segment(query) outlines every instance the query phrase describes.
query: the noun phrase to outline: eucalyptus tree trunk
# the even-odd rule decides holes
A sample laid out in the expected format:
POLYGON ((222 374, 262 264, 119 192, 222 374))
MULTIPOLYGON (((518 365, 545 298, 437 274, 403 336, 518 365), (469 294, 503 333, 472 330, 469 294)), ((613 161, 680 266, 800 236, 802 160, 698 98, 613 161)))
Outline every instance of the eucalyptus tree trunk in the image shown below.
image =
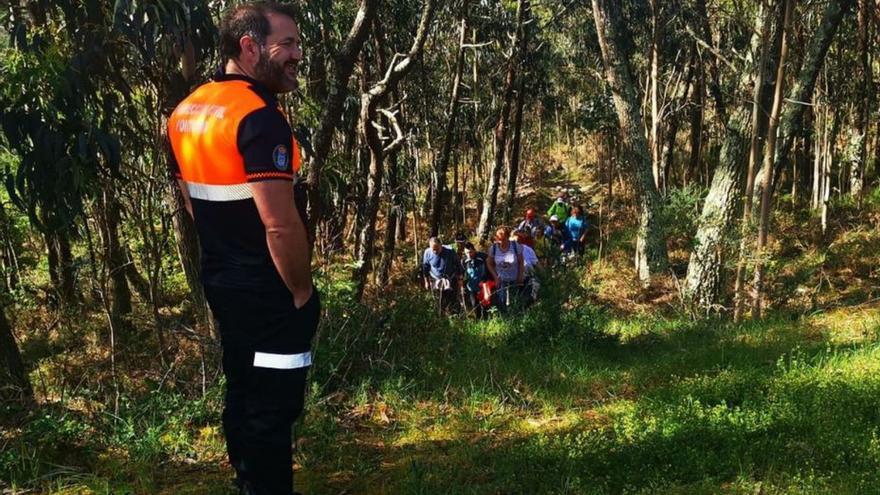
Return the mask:
POLYGON ((215 337, 219 337, 215 330, 204 291, 201 281, 201 249, 195 225, 192 218, 186 210, 184 200, 180 191, 176 184, 169 185, 169 203, 175 209, 172 218, 172 222, 175 235, 176 245, 179 260, 189 287, 192 302, 197 321, 215 337))
POLYGON ((659 78, 660 56, 660 46, 662 35, 660 26, 661 22, 660 15, 659 0, 649 0, 651 11, 651 31, 652 35, 651 48, 650 83, 650 107, 651 111, 650 134, 650 143, 652 162, 652 169, 655 187, 660 191, 664 191, 665 187, 663 183, 663 171, 661 167, 661 148, 660 139, 661 113, 659 99, 659 78))
POLYGON ((130 330, 128 318, 132 312, 131 294, 126 275, 126 256, 120 241, 119 227, 121 206, 117 200, 113 182, 104 183, 103 198, 103 210, 100 216, 101 235, 103 242, 103 256, 109 278, 110 316, 116 328, 130 330))
POLYGON ((652 275, 664 271, 668 263, 664 229, 659 214, 661 199, 653 180, 651 156, 643 132, 644 126, 634 79, 626 55, 622 49, 623 43, 619 7, 615 0, 592 0, 593 12, 604 63, 606 79, 611 89, 620 126, 623 151, 633 171, 639 208, 639 222, 636 251, 636 267, 640 281, 647 286, 652 275))
POLYGON ((399 225, 399 220, 403 212, 399 182, 399 166, 396 152, 388 156, 389 167, 386 184, 386 194, 390 198, 385 217, 385 228, 382 257, 377 275, 377 284, 381 287, 387 286, 390 276, 390 272, 395 254, 397 237, 396 233, 399 225))
MULTIPOLYGON (((720 122, 728 122, 727 107, 723 97, 720 81, 720 73, 716 57, 710 54, 708 57, 710 77, 708 83, 708 92, 712 99, 717 117, 720 122)), ((698 22, 697 29, 702 39, 708 43, 712 43, 713 38, 706 6, 706 0, 696 0, 695 5, 698 22)))
MULTIPOLYGON (((507 184, 507 200, 504 219, 505 223, 510 223, 512 218, 521 159, 523 116, 526 86, 526 80, 525 67, 522 67, 518 77, 513 125, 513 136, 510 151, 507 184)), ((528 58, 527 52, 529 31, 528 24, 523 24, 518 48, 519 56, 522 66, 526 65, 528 58)), ((523 7, 530 10, 530 5, 527 1, 523 7)), ((530 12, 526 12, 525 17, 530 17, 530 12)))
POLYGON ((762 309, 764 274, 764 259, 769 227, 773 173, 773 161, 777 138, 777 130, 784 91, 785 73, 785 64, 787 56, 790 33, 791 18, 795 0, 785 0, 785 17, 782 34, 782 47, 777 68, 775 93, 768 126, 764 164, 765 174, 762 178, 762 192, 760 208, 760 219, 757 242, 757 256, 755 271, 755 295, 753 307, 753 315, 756 319, 761 317, 762 309))
POLYGON ((516 97, 514 118, 513 125, 513 135, 510 152, 507 182, 507 199, 504 218, 505 223, 510 223, 513 213, 514 204, 516 197, 517 182, 520 166, 524 101, 525 97, 525 78, 521 73, 519 80, 516 97))
POLYGON ((701 166, 702 152, 702 139, 704 107, 705 104, 704 85, 705 87, 703 69, 698 69, 695 82, 692 88, 690 99, 691 108, 689 118, 690 129, 689 142, 690 154, 684 176, 684 185, 687 185, 694 177, 698 177, 701 166))
POLYGON ((797 77, 790 93, 786 100, 789 104, 784 107, 779 126, 779 144, 776 149, 774 161, 774 175, 778 176, 780 170, 791 151, 796 137, 801 134, 805 109, 811 100, 817 78, 822 67, 827 53, 843 17, 854 4, 856 0, 829 0, 826 5, 820 25, 816 30, 807 49, 805 57, 797 77))
MULTIPOLYGON (((827 107, 825 137, 823 146, 822 161, 822 187, 820 191, 821 228, 823 235, 827 234, 828 226, 828 209, 831 195, 832 173, 836 145, 841 124, 841 119, 831 106, 827 107), (829 125, 828 120, 830 120, 830 130, 829 125)), ((832 102, 833 98, 829 95, 828 100, 832 102)))
POLYGON ((364 217, 364 223, 359 233, 359 246, 357 258, 357 265, 353 273, 353 280, 355 284, 355 299, 360 300, 363 294, 367 275, 371 271, 376 229, 376 219, 378 211, 381 185, 384 172, 384 155, 395 151, 401 146, 404 138, 398 126, 397 137, 388 147, 384 148, 377 128, 373 125, 379 112, 378 105, 399 83, 411 69, 415 59, 419 57, 426 41, 436 6, 436 0, 426 0, 422 12, 416 36, 408 53, 398 61, 396 56, 382 79, 361 95, 361 105, 359 125, 359 131, 363 136, 369 150, 370 161, 364 217))
POLYGON ((670 117, 668 127, 665 132, 665 138, 661 153, 661 161, 660 170, 664 173, 663 184, 667 187, 672 172, 674 168, 674 153, 676 146, 676 140, 681 120, 681 116, 677 115, 680 110, 684 108, 694 75, 696 60, 696 49, 691 56, 686 69, 686 74, 683 82, 678 84, 678 94, 676 95, 672 104, 672 111, 667 115, 670 117))
MULTIPOLYGON (((754 89, 754 96, 752 112, 752 134, 750 142, 748 168, 746 178, 740 234, 739 255, 737 265, 734 293, 734 321, 741 321, 746 301, 745 284, 746 266, 750 253, 749 249, 753 230, 752 210, 755 181, 758 164, 761 160, 769 113, 767 109, 772 87, 770 82, 773 78, 774 63, 771 63, 771 59, 778 63, 782 43, 781 28, 775 31, 772 42, 768 42, 770 34, 770 22, 764 24, 762 35, 762 46, 758 71, 754 89)), ((768 8, 770 4, 764 3, 761 8, 768 8)))
POLYGON ((856 157, 850 171, 850 193, 860 201, 865 180, 865 169, 867 162, 867 153, 868 131, 874 96, 873 91, 873 82, 872 68, 869 56, 869 36, 872 11, 874 7, 868 0, 859 0, 858 23, 859 55, 859 62, 862 80, 861 89, 861 103, 858 108, 856 138, 858 140, 856 157))
POLYGON ((462 75, 464 64, 464 55, 467 29, 468 7, 468 2, 464 1, 462 7, 460 26, 460 34, 453 77, 450 100, 447 108, 448 118, 445 129, 444 141, 435 171, 436 181, 433 198, 430 232, 432 236, 438 236, 441 225, 444 208, 444 203, 443 199, 446 192, 446 178, 455 132, 456 120, 460 104, 460 91, 462 75))
MULTIPOLYGON (((822 19, 807 48, 804 60, 789 96, 785 99, 789 102, 782 112, 779 125, 779 144, 773 154, 773 165, 767 169, 771 179, 766 182, 773 189, 773 176, 778 176, 792 148, 796 137, 802 133, 804 110, 811 101, 817 79, 827 53, 843 17, 856 0, 829 0, 825 8, 822 19)), ((771 218, 770 203, 772 199, 772 189, 762 193, 762 229, 769 229, 771 218), (764 205, 767 208, 765 219, 764 205)), ((823 168, 824 191, 822 193, 823 233, 825 229, 825 220, 827 213, 827 201, 830 177, 826 176, 831 164, 826 162, 823 168)), ((755 314, 760 317, 759 301, 762 297, 762 287, 756 287, 755 302, 755 314)), ((764 282, 756 277, 756 285, 764 282)))
POLYGON ((494 159, 489 180, 483 200, 481 214, 477 232, 480 240, 487 240, 491 229, 494 225, 494 219, 502 171, 504 166, 510 111, 516 75, 516 68, 521 60, 517 53, 520 41, 524 37, 523 28, 524 20, 530 5, 528 0, 518 0, 517 11, 516 31, 512 43, 511 55, 508 61, 499 117, 494 129, 494 159))
POLYGON ((3 401, 18 400, 28 403, 33 402, 33 393, 27 371, 25 367, 15 338, 4 310, 4 305, 0 302, 0 397, 3 401))
POLYGON ((360 0, 353 24, 342 47, 336 55, 334 67, 334 77, 325 101, 319 125, 313 145, 314 153, 309 162, 308 178, 309 190, 309 218, 308 227, 310 242, 314 242, 316 226, 323 216, 323 203, 320 193, 320 180, 322 168, 329 154, 334 132, 344 109, 344 104, 347 97, 349 80, 362 47, 367 38, 372 21, 375 16, 379 0, 360 0))
POLYGON ((820 206, 820 192, 822 185, 822 168, 823 146, 827 132, 827 108, 824 103, 824 98, 817 96, 814 101, 814 127, 813 131, 815 135, 814 144, 814 153, 811 196, 811 201, 810 205, 812 210, 818 210, 820 206))
MULTIPOLYGON (((752 104, 746 97, 734 106, 725 124, 725 132, 718 163, 713 174, 710 189, 704 202, 695 239, 695 245, 690 257, 684 290, 685 300, 695 309, 711 309, 718 303, 723 279, 726 244, 733 224, 742 190, 743 165, 750 132, 752 104)), ((772 17, 770 13, 760 8, 756 18, 756 26, 751 44, 751 53, 755 54, 765 40, 766 27, 772 17)), ((737 91, 743 92, 750 88, 756 62, 752 59, 739 68, 739 77, 736 84, 737 91)), ((719 93, 716 98, 716 108, 728 110, 719 93)))
POLYGON ((50 279, 58 296, 60 305, 69 308, 74 306, 79 300, 75 286, 75 273, 70 241, 70 234, 65 228, 45 234, 45 238, 47 246, 50 279))

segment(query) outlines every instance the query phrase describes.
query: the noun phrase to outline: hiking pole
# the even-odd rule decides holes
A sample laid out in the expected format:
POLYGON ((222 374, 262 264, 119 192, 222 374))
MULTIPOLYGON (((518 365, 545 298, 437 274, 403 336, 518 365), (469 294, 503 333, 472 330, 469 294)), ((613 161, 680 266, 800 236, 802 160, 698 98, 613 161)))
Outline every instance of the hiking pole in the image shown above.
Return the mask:
POLYGON ((436 296, 437 304, 437 312, 438 316, 442 316, 442 306, 443 292, 442 287, 438 282, 436 291, 437 289, 437 298, 436 296))

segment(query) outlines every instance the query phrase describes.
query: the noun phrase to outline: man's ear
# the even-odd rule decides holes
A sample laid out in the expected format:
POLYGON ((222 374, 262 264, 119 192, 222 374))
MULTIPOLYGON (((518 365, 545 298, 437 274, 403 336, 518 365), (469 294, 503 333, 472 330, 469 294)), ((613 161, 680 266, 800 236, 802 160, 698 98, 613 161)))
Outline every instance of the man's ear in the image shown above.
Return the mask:
POLYGON ((241 50, 240 57, 251 60, 259 59, 260 45, 249 34, 241 37, 239 41, 241 50))

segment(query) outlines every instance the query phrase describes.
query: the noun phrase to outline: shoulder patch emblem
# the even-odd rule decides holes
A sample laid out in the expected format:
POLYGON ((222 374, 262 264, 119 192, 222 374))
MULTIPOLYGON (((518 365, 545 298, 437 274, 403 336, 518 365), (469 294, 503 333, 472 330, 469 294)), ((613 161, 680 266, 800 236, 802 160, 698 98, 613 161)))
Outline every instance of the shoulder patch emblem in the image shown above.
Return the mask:
POLYGON ((288 168, 290 155, 289 156, 288 148, 284 145, 279 145, 274 148, 272 157, 274 166, 280 171, 284 171, 288 168))

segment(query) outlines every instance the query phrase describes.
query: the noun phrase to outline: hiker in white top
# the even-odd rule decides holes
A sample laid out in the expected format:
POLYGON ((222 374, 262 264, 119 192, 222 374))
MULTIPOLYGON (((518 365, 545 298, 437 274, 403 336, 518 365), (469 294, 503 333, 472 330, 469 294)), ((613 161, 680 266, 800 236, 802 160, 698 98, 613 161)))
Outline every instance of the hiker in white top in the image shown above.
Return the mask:
POLYGON ((524 263, 524 273, 523 294, 530 296, 529 302, 533 302, 537 300, 538 291, 540 284, 537 271, 539 264, 539 259, 534 249, 528 245, 530 240, 529 232, 518 229, 514 231, 511 241, 516 241, 522 250, 524 263))
POLYGON ((496 298, 499 309, 503 310, 513 302, 521 287, 525 276, 524 260, 522 248, 515 242, 510 241, 511 230, 505 226, 496 230, 494 243, 490 249, 487 266, 495 281, 496 298))

